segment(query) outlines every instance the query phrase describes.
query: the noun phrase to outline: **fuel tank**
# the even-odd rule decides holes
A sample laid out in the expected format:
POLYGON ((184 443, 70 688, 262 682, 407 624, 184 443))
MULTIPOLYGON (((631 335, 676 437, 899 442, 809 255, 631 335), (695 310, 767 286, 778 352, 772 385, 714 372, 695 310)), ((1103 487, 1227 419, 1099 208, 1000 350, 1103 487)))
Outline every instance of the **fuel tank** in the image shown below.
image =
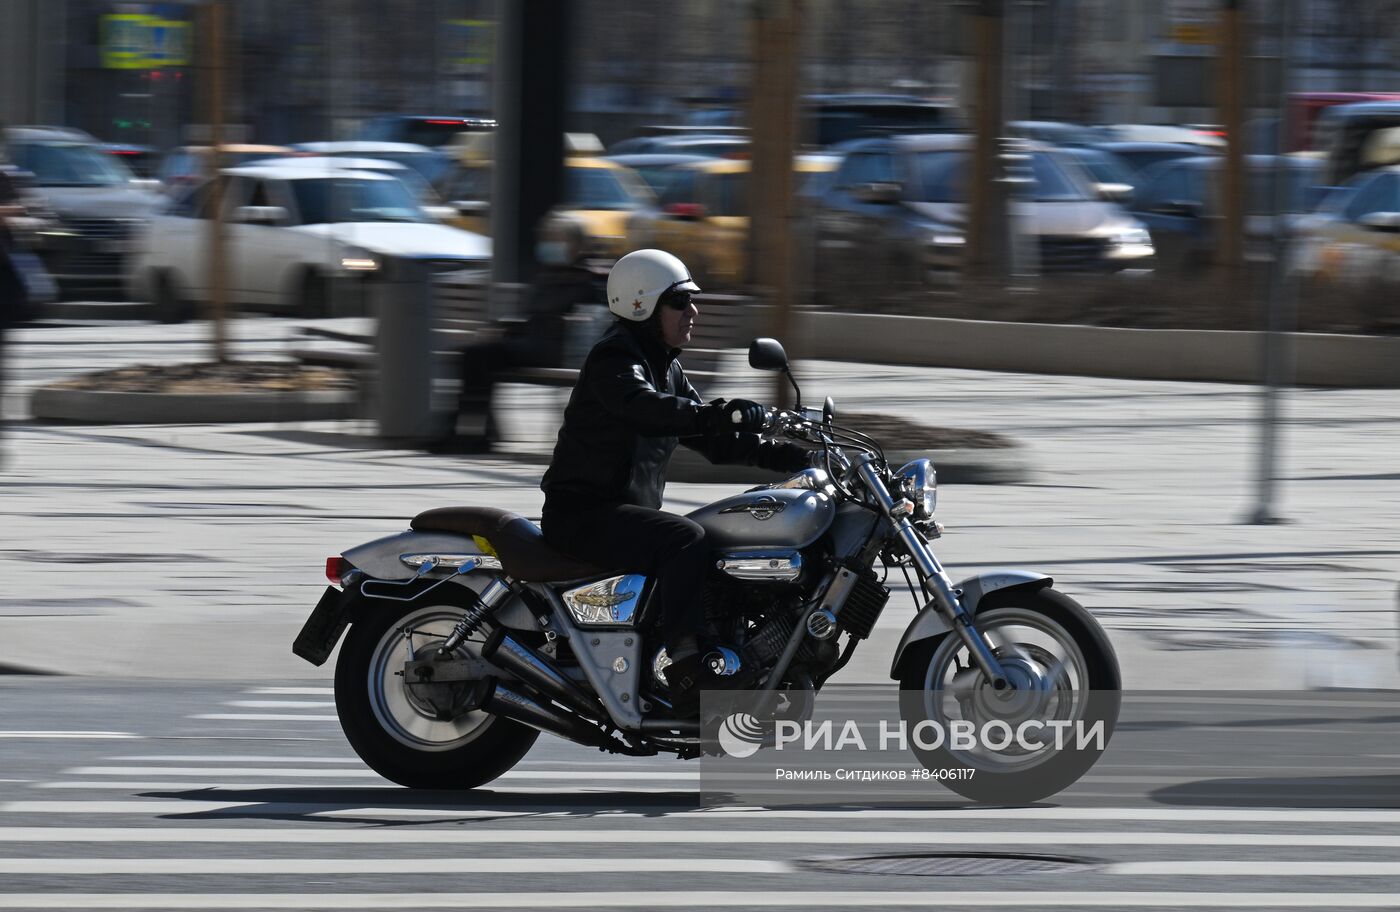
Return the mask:
POLYGON ((768 547, 773 548, 800 549, 812 544, 830 527, 836 512, 835 503, 824 493, 798 489, 769 489, 735 495, 696 510, 687 516, 706 529, 709 546, 715 549, 768 547))

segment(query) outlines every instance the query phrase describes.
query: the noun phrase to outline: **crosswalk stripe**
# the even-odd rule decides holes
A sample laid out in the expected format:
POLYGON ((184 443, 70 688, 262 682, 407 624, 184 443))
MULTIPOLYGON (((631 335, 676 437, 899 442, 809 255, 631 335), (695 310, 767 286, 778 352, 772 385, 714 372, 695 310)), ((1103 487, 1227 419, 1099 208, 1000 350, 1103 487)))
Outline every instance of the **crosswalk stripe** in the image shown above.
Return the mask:
POLYGON ((183 894, 133 893, 0 893, 0 908, 123 909, 399 909, 454 908, 497 909, 540 908, 747 908, 800 907, 927 908, 934 904, 949 908, 1092 906, 1120 909, 1162 907, 1199 908, 1395 908, 1394 893, 1296 892, 1229 892, 949 891, 665 891, 633 890, 597 892, 311 893, 183 894))
MULTIPOLYGON (((71 768, 63 772, 74 775, 97 776, 163 776, 216 777, 239 776, 253 778, 266 777, 281 778, 357 778, 380 779, 380 774, 368 769, 315 769, 279 767, 125 767, 91 766, 71 768)), ((560 770, 513 770, 500 777, 504 779, 588 780, 610 779, 629 780, 680 780, 699 781, 700 772, 679 770, 675 773, 618 771, 613 772, 560 770)))
POLYGON ((222 762, 279 763, 291 761, 298 763, 354 764, 363 766, 363 760, 357 757, 317 757, 278 755, 237 755, 222 754, 218 755, 149 755, 117 756, 106 759, 122 762, 199 763, 215 761, 222 762))
POLYGON ((570 830, 550 829, 452 830, 389 829, 206 827, 0 827, 0 843, 164 843, 421 845, 508 844, 664 844, 953 845, 1026 845, 1255 846, 1277 848, 1400 848, 1400 836, 1352 834, 1209 833, 1082 831, 853 831, 840 829, 818 830, 742 830, 731 828, 706 830, 614 829, 570 830))
POLYGON ((200 720, 223 721, 300 721, 329 722, 338 721, 338 717, 334 715, 329 715, 250 713, 211 713, 194 715, 189 718, 200 720))
POLYGON ((0 731, 0 738, 17 739, 138 739, 142 736, 126 732, 96 731, 39 731, 11 730, 13 731, 0 731))
MULTIPOLYGON (((1400 863, 1392 862, 1316 861, 1261 862, 1257 861, 1194 861, 1121 862, 1107 866, 1104 872, 1118 875, 1141 876, 1159 875, 1174 876, 1288 877, 1297 876, 1352 877, 1357 876, 1400 876, 1400 863)), ((1400 906, 1400 895, 1396 903, 1400 906)))
MULTIPOLYGON (((823 821, 913 820, 931 824, 960 821, 1016 820, 1030 822, 1066 821, 1311 824, 1387 824, 1400 822, 1400 812, 1380 810, 1286 809, 1239 810, 1235 809, 1089 808, 969 808, 955 806, 944 809, 856 809, 840 811, 754 808, 609 810, 609 817, 766 820, 789 819, 823 821)), ((206 813, 237 808, 240 814, 276 815, 319 811, 324 815, 457 818, 467 816, 498 816, 519 810, 510 806, 493 806, 490 800, 466 801, 459 807, 345 807, 341 801, 290 803, 252 801, 142 800, 47 801, 43 800, 19 800, 0 803, 0 812, 52 814, 137 814, 206 813)), ((563 804, 533 808, 519 813, 577 815, 578 806, 563 804)), ((516 792, 558 793, 553 789, 492 790, 481 799, 494 799, 516 792)))
POLYGON ((257 700, 238 700, 225 702, 222 705, 240 708, 257 709, 334 709, 334 702, 316 701, 257 700))
MULTIPOLYGON (((84 876, 89 875, 257 874, 441 874, 453 870, 461 860, 438 858, 419 859, 219 858, 0 858, 0 874, 84 876)), ((601 858, 592 856, 572 858, 489 858, 485 873, 498 874, 536 873, 542 870, 565 874, 652 872, 771 874, 793 873, 794 867, 784 862, 723 858, 601 858)))

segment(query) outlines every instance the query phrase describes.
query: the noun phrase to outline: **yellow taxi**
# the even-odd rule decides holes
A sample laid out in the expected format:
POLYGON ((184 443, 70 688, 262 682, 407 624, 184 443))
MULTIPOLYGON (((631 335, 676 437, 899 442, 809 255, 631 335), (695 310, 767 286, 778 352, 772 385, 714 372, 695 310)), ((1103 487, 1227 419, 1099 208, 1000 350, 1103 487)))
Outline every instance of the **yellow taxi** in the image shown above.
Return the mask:
MULTIPOLYGON (((658 213, 636 213, 628 222, 628 248, 656 247, 675 254, 689 267, 697 282, 707 291, 739 288, 749 281, 748 257, 749 209, 746 197, 751 162, 746 158, 717 158, 675 168, 662 196, 658 213)), ((840 158, 828 155, 800 155, 793 160, 799 193, 807 182, 834 171, 840 158)))
MULTIPOLYGON (((628 252, 626 225, 636 213, 654 208, 657 200, 646 182, 633 170, 592 154, 592 147, 576 138, 570 138, 567 149, 563 200, 553 211, 577 220, 585 231, 586 257, 613 260, 628 252)), ((444 198, 458 213, 449 223, 473 232, 490 234, 491 155, 489 134, 467 134, 462 144, 453 148, 458 162, 442 184, 444 198)))

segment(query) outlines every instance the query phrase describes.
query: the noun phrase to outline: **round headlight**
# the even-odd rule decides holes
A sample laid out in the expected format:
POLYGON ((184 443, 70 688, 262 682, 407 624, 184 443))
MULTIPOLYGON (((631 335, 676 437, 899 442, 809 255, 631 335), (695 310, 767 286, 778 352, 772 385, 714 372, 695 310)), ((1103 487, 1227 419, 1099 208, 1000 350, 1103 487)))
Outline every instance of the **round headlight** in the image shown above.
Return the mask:
POLYGON ((916 519, 925 520, 931 519, 936 509, 937 497, 936 471, 930 459, 919 459, 908 463, 899 470, 897 474, 905 479, 916 508, 916 519))

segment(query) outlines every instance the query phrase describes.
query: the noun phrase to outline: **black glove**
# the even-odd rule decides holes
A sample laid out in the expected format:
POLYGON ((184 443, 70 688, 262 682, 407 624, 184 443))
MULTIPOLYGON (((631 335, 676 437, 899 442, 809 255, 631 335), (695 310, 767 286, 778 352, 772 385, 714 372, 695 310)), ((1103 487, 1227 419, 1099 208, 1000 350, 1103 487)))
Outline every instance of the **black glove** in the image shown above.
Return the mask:
POLYGON ((733 399, 727 401, 720 410, 719 427, 716 429, 720 432, 741 432, 758 433, 764 429, 766 422, 766 410, 764 406, 750 400, 742 399, 733 399))

